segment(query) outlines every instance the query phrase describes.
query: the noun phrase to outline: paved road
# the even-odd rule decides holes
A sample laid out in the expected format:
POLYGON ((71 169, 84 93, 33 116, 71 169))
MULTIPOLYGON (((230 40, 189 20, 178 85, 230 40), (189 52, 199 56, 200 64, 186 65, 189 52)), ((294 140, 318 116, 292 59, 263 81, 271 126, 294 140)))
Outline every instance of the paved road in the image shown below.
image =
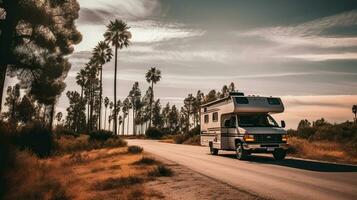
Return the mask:
POLYGON ((357 199, 357 167, 353 166, 332 164, 313 161, 290 158, 282 161, 275 161, 269 156, 256 156, 251 158, 247 161, 240 161, 234 158, 234 153, 220 151, 220 155, 216 156, 209 155, 207 147, 171 144, 148 140, 127 140, 130 145, 138 145, 144 147, 145 151, 149 152, 180 164, 200 173, 260 196, 275 199, 322 199, 326 200, 333 199, 357 199))

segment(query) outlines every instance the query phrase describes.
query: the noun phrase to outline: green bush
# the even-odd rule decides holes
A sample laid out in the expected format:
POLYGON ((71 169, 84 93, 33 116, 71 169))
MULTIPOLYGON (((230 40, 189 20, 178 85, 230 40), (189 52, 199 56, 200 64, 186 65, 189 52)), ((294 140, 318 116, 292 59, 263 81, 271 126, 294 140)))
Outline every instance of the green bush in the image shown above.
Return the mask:
POLYGON ((189 135, 185 134, 178 134, 174 136, 173 139, 176 144, 181 144, 185 142, 189 137, 189 135))
POLYGON ((315 128, 311 127, 304 127, 297 130, 297 132, 298 136, 305 139, 308 139, 315 134, 316 130, 315 128))
POLYGON ((111 131, 101 130, 95 130, 97 131, 93 131, 89 133, 89 141, 106 141, 111 138, 118 138, 118 136, 114 135, 111 131))
POLYGON ((62 126, 57 126, 55 130, 55 134, 58 136, 66 135, 67 136, 79 137, 80 135, 81 134, 77 133, 71 129, 66 128, 62 126))
POLYGON ((31 124, 25 125, 13 139, 15 144, 20 147, 21 151, 27 149, 31 151, 39 157, 42 158, 50 156, 54 149, 55 145, 55 143, 53 135, 49 129, 44 127, 42 123, 40 122, 32 122, 31 124))
POLYGON ((187 134, 191 136, 191 137, 196 135, 200 135, 200 126, 199 125, 195 127, 190 130, 189 130, 187 134))
POLYGON ((160 165, 158 166, 148 173, 149 176, 154 177, 167 176, 165 177, 171 176, 173 175, 173 171, 169 168, 163 165, 160 165))
POLYGON ((127 153, 137 154, 141 153, 143 150, 143 148, 139 146, 133 145, 131 146, 129 146, 127 150, 129 152, 127 153))
POLYGON ((148 138, 155 139, 159 139, 163 136, 163 132, 160 129, 153 127, 149 128, 148 128, 145 133, 146 137, 148 138))

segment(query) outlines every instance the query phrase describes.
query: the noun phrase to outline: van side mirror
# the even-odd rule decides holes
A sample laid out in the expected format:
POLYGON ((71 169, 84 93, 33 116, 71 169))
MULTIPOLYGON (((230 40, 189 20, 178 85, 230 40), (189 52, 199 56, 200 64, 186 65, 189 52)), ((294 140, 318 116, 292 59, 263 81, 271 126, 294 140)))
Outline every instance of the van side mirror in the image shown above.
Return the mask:
POLYGON ((281 127, 284 128, 286 127, 286 124, 284 120, 282 120, 281 123, 281 127))

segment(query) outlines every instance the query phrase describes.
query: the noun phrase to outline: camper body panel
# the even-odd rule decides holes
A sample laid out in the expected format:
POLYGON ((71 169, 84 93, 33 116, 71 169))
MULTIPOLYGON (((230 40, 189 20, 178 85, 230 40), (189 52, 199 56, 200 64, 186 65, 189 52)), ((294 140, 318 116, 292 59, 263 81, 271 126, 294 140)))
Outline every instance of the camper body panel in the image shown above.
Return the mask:
POLYGON ((284 111, 284 107, 281 98, 250 96, 230 96, 223 99, 203 105, 201 108, 201 145, 220 150, 236 150, 237 146, 237 143, 241 143, 244 147, 244 149, 252 153, 269 152, 273 151, 278 148, 283 149, 287 148, 286 142, 279 140, 273 140, 287 133, 282 127, 241 127, 238 121, 238 117, 250 114, 267 115, 270 113, 280 113, 284 111), (259 140, 253 142, 245 141, 244 136, 246 134, 253 134, 255 138, 259 140))
POLYGON ((205 146, 209 146, 211 142, 214 148, 219 149, 223 149, 227 148, 228 141, 226 140, 228 139, 223 136, 222 138, 222 132, 223 134, 221 123, 222 119, 222 114, 227 113, 232 113, 234 110, 234 104, 232 99, 230 98, 226 98, 226 99, 206 107, 202 107, 201 110, 201 145, 205 146))

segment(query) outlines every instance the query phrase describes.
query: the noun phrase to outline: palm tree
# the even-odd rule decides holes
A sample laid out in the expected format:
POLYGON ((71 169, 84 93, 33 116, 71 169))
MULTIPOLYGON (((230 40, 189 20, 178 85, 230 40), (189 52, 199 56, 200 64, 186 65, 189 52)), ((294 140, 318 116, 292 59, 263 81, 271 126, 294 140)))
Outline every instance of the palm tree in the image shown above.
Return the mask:
POLYGON ((355 116, 354 119, 355 123, 357 123, 357 116, 356 118, 357 112, 357 105, 353 105, 352 109, 352 113, 353 112, 355 116))
MULTIPOLYGON (((117 77, 117 57, 118 49, 122 49, 124 47, 128 47, 130 43, 129 39, 131 38, 131 33, 128 31, 130 27, 124 22, 121 20, 117 20, 111 21, 107 27, 107 31, 104 33, 105 41, 112 44, 111 45, 115 47, 115 60, 114 81, 114 109, 116 113, 117 108, 116 110, 117 97, 116 93, 117 83, 116 85, 117 77)), ((117 115, 115 112, 114 117, 114 133, 116 136, 117 132, 117 115)))
POLYGON ((104 99, 105 113, 104 125, 104 129, 106 129, 106 123, 107 109, 109 105, 110 101, 108 97, 105 97, 104 99))
POLYGON ((146 74, 146 79, 148 83, 151 83, 151 89, 150 104, 150 118, 149 127, 151 127, 152 117, 152 105, 154 97, 154 91, 153 87, 159 80, 160 82, 161 76, 161 71, 155 67, 151 67, 146 74))
POLYGON ((113 112, 114 103, 111 101, 110 100, 109 107, 110 112, 109 119, 109 131, 111 128, 111 120, 113 119, 113 115, 114 111, 113 112))
POLYGON ((100 89, 99 96, 99 114, 98 112, 99 118, 99 131, 101 128, 101 115, 102 101, 103 83, 102 79, 103 65, 111 60, 112 55, 112 51, 108 44, 106 42, 100 41, 94 49, 93 52, 93 59, 94 61, 97 65, 99 69, 100 77, 100 81, 99 79, 100 84, 99 89, 100 89))

